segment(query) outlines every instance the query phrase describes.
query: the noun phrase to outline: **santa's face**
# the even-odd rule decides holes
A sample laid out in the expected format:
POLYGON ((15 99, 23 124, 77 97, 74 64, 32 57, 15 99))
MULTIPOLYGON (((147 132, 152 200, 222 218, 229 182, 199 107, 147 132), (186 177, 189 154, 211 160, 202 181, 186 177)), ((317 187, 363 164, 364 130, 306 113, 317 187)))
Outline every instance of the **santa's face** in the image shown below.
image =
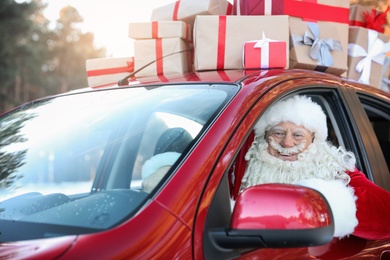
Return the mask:
POLYGON ((298 158, 298 154, 306 150, 308 146, 312 143, 313 139, 313 133, 307 129, 289 122, 283 122, 276 125, 268 131, 267 130, 266 139, 268 144, 268 150, 271 155, 282 160, 291 161, 296 161, 298 158))

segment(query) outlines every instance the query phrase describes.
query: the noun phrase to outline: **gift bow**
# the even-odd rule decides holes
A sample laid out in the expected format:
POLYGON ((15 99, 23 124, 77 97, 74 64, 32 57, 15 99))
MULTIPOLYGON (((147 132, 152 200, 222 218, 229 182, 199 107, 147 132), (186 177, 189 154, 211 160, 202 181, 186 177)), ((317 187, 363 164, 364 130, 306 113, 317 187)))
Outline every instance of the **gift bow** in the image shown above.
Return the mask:
POLYGON ((255 43, 254 48, 263 48, 268 46, 270 42, 277 42, 277 40, 273 40, 269 38, 266 38, 265 34, 263 31, 262 38, 262 39, 256 42, 256 45, 255 43))
POLYGON ((318 60, 319 65, 323 65, 328 67, 334 64, 333 59, 330 52, 333 51, 341 51, 342 49, 340 41, 329 38, 321 39, 319 37, 319 29, 318 24, 311 22, 307 22, 307 26, 309 27, 310 31, 305 31, 304 36, 293 35, 293 41, 296 46, 302 45, 306 45, 311 46, 310 55, 311 59, 318 60))
POLYGON ((262 67, 260 68, 269 68, 269 53, 270 55, 269 44, 271 42, 280 42, 277 40, 273 40, 269 38, 266 38, 264 31, 263 30, 262 39, 257 41, 253 47, 256 48, 261 48, 261 62, 260 60, 262 67))
POLYGON ((377 15, 377 11, 374 9, 372 9, 370 13, 369 11, 363 13, 364 18, 366 23, 364 27, 366 28, 375 30, 379 32, 384 33, 384 26, 387 22, 386 16, 390 6, 389 5, 385 12, 382 12, 377 15))
POLYGON ((359 81, 366 84, 369 84, 370 75, 371 71, 371 63, 375 62, 383 66, 385 59, 386 55, 385 54, 390 51, 390 42, 385 43, 378 38, 378 31, 368 29, 368 44, 367 51, 361 46, 357 44, 352 43, 348 44, 348 55, 354 57, 364 57, 357 64, 355 68, 356 71, 361 74, 359 81))

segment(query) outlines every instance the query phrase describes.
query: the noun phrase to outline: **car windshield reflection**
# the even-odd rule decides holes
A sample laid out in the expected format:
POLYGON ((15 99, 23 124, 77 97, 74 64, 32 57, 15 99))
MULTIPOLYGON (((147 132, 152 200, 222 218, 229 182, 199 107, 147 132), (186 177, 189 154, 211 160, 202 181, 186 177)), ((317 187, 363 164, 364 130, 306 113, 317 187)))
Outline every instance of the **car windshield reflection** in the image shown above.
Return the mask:
POLYGON ((158 191, 168 177, 192 149, 197 140, 236 91, 235 86, 198 85, 165 86, 150 88, 124 88, 73 94, 40 101, 29 104, 3 116, 0 120, 1 131, 0 136, 0 221, 8 223, 10 228, 2 230, 0 238, 2 242, 16 239, 11 227, 13 224, 24 223, 31 225, 30 232, 18 240, 92 232, 112 227, 134 215, 154 193, 158 191), (50 230, 55 226, 57 231, 50 230))

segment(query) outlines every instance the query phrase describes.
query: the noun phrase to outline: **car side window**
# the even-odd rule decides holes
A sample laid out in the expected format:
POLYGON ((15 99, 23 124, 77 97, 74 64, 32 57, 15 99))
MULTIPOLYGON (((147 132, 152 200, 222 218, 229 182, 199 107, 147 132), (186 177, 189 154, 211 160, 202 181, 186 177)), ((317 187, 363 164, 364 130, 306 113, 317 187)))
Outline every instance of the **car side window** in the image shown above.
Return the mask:
MULTIPOLYGON (((349 121, 346 115, 344 105, 339 102, 340 98, 337 92, 331 90, 324 92, 319 92, 317 93, 313 91, 299 93, 310 97, 313 101, 320 105, 326 116, 327 120, 328 136, 326 140, 337 147, 342 146, 356 154, 358 150, 354 146, 354 141, 351 131, 349 121)), ((245 172, 247 162, 245 159, 245 155, 249 149, 254 139, 254 132, 252 131, 245 142, 235 160, 229 173, 230 192, 233 199, 235 199, 239 192, 241 184, 241 180, 245 172)), ((359 161, 356 166, 361 169, 359 161)))
POLYGON ((390 105, 386 102, 382 102, 378 100, 373 100, 375 99, 363 95, 359 95, 359 98, 362 103, 366 113, 368 117, 373 128, 381 149, 386 161, 387 167, 390 168, 390 105))

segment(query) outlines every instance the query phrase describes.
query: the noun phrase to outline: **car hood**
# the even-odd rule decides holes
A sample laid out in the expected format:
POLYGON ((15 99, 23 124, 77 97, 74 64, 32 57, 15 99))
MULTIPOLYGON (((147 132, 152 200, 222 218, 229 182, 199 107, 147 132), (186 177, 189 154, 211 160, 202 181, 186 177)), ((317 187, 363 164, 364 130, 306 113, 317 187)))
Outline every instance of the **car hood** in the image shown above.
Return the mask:
POLYGON ((65 237, 53 238, 34 240, 30 240, 18 242, 0 243, 0 259, 57 259, 67 251, 74 243, 77 237, 78 236, 69 236, 65 237))

